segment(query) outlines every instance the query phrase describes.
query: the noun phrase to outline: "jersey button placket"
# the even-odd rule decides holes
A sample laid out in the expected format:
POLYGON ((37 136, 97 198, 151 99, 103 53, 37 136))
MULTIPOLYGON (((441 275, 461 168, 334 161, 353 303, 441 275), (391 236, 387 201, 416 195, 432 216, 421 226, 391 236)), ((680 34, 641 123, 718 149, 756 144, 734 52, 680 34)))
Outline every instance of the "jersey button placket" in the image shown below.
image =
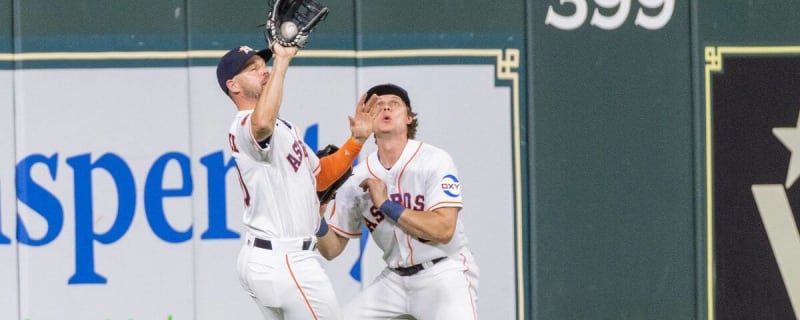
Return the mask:
MULTIPOLYGON (((402 229, 397 222, 390 222, 393 223, 394 234, 397 242, 398 250, 400 255, 399 259, 400 263, 409 262, 410 251, 407 242, 407 234, 402 229)), ((399 182, 396 178, 396 174, 394 169, 398 166, 396 165, 391 169, 387 170, 385 174, 384 179, 387 185, 387 191, 391 201, 395 201, 391 198, 393 194, 400 194, 401 190, 398 189, 399 182)), ((402 195, 400 195, 400 196, 402 200, 402 195)))

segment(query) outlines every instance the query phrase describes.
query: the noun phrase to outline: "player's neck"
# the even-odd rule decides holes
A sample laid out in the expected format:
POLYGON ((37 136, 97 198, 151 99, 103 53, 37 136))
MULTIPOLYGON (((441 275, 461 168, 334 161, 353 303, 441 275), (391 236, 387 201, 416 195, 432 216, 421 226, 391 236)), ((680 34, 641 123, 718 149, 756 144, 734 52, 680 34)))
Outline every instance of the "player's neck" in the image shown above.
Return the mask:
POLYGON ((393 137, 381 137, 376 140, 378 151, 378 157, 382 166, 388 169, 394 166, 395 163, 399 160, 408 141, 408 138, 404 136, 395 136, 393 137))
POLYGON ((243 111, 255 109, 255 108, 257 101, 250 99, 246 99, 238 96, 233 98, 234 103, 238 111, 243 111))

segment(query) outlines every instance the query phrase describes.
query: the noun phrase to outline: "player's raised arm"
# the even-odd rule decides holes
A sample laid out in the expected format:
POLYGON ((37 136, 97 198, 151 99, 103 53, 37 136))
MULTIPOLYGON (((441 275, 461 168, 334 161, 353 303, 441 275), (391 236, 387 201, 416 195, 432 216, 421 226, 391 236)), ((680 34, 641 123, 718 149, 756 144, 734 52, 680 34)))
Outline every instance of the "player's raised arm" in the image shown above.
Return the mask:
POLYGON ((348 116, 351 132, 351 136, 336 152, 329 156, 320 159, 321 170, 317 177, 317 192, 325 190, 343 175, 352 164, 360 152, 363 145, 372 133, 373 127, 373 122, 378 113, 378 108, 376 107, 377 97, 373 95, 368 101, 364 93, 357 103, 354 115, 348 116))
POLYGON ((282 100, 284 83, 289 64, 298 51, 298 47, 284 47, 279 44, 274 44, 272 48, 274 56, 271 73, 267 76, 267 84, 263 88, 261 94, 253 112, 251 122, 251 127, 254 139, 257 141, 263 141, 271 136, 273 131, 282 100))

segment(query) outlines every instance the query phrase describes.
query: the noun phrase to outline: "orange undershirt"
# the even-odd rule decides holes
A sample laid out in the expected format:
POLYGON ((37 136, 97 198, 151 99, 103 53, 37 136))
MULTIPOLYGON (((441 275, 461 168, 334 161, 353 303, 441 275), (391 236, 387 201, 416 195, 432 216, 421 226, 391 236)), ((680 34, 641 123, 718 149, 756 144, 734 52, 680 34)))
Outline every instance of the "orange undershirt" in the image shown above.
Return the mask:
POLYGON ((351 138, 349 138, 336 152, 329 156, 324 157, 320 159, 320 173, 316 176, 317 182, 317 191, 324 191, 346 172, 358 155, 362 147, 363 146, 351 138))

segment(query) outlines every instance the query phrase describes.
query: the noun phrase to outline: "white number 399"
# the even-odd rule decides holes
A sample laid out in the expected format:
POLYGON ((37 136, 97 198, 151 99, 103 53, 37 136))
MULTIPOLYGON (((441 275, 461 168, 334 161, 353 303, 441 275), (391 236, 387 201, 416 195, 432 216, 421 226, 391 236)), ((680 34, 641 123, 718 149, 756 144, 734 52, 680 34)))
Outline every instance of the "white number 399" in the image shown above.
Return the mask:
MULTIPOLYGON (((594 10, 589 24, 605 30, 612 30, 620 27, 626 20, 631 10, 631 0, 593 0, 597 7, 594 10), (599 8, 603 8, 605 13, 614 10, 611 15, 604 15, 599 8)), ((674 0, 637 0, 640 6, 635 17, 634 24, 645 29, 656 30, 665 26, 670 20, 674 10, 674 0), (649 12, 654 13, 654 15, 646 14, 645 9, 649 12)), ((583 25, 588 15, 588 7, 587 0, 559 0, 561 6, 568 4, 572 4, 575 8, 572 15, 562 15, 556 12, 551 4, 549 7, 545 19, 545 24, 550 25, 563 30, 573 30, 578 28, 583 25)))

